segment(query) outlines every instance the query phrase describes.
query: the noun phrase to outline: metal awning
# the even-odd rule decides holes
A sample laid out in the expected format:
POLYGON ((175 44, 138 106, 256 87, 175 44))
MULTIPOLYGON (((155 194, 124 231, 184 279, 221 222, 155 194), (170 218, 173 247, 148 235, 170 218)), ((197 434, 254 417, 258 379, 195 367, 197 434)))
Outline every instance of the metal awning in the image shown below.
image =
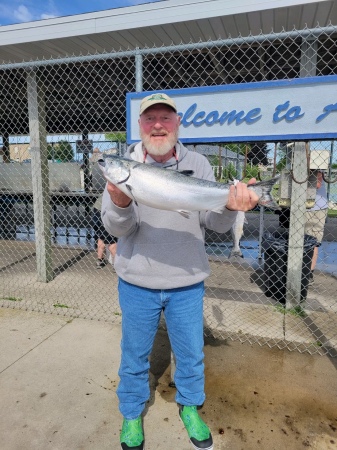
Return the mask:
POLYGON ((43 20, 0 27, 0 63, 17 62, 83 55, 148 47, 155 47, 210 40, 224 39, 252 34, 287 31, 333 24, 337 25, 337 2, 333 0, 263 0, 256 2, 249 0, 165 0, 136 6, 43 20))

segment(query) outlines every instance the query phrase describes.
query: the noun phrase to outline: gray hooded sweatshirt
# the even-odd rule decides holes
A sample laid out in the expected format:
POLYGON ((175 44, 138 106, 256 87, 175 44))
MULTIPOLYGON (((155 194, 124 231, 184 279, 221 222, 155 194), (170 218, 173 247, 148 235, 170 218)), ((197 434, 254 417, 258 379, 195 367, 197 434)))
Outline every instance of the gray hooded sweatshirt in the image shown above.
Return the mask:
MULTIPOLYGON (((117 275, 128 283, 147 288, 156 289, 171 289, 189 286, 204 280, 210 273, 208 258, 205 249, 205 228, 221 233, 228 231, 234 223, 237 213, 226 209, 222 214, 210 211, 192 212, 189 218, 184 217, 179 212, 155 209, 142 204, 133 202, 126 208, 120 208, 112 202, 106 188, 103 195, 102 210, 102 220, 107 231, 112 235, 118 237, 117 252, 114 265, 117 275)), ((208 161, 204 156, 189 150, 178 141, 176 145, 176 156, 178 160, 178 170, 194 170, 194 177, 214 181, 213 171, 208 161)), ((143 162, 144 156, 141 143, 130 145, 125 157, 136 161, 143 162)), ((166 170, 176 170, 176 160, 174 156, 163 164, 157 163, 147 154, 146 162, 160 167, 173 165, 166 170)))

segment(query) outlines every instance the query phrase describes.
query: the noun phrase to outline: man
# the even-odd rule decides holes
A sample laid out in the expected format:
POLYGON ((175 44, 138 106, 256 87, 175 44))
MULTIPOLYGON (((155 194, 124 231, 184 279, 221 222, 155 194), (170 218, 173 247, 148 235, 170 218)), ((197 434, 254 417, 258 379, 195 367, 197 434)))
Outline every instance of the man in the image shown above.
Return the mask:
MULTIPOLYGON (((314 249, 310 267, 308 283, 310 285, 314 285, 314 278, 313 274, 317 263, 319 250, 323 238, 326 219, 328 211, 328 201, 327 194, 322 171, 317 171, 317 188, 314 206, 306 210, 306 221, 304 231, 305 235, 313 236, 318 241, 314 249)), ((290 208, 286 208, 279 213, 279 223, 281 227, 288 229, 290 224, 290 208)))
POLYGON ((106 231, 102 222, 101 216, 102 202, 102 194, 97 199, 93 206, 92 217, 92 224, 95 235, 95 239, 97 243, 97 255, 96 268, 99 269, 103 268, 110 260, 112 267, 114 264, 114 259, 116 252, 117 243, 117 239, 106 231), (108 260, 106 258, 106 246, 109 251, 109 255, 108 260))
MULTIPOLYGON (((231 188, 228 202, 222 214, 211 212, 194 212, 187 218, 176 212, 155 209, 141 204, 136 204, 115 186, 108 182, 103 196, 102 219, 107 230, 118 239, 115 269, 119 277, 119 300, 122 312, 122 323, 121 362, 119 371, 120 381, 117 391, 120 411, 124 418, 120 440, 122 450, 141 450, 145 447, 141 415, 150 395, 148 377, 149 359, 162 310, 164 313, 171 346, 176 359, 175 384, 177 389, 176 400, 179 406, 179 414, 186 428, 191 442, 195 449, 213 449, 213 442, 210 430, 200 417, 196 409, 204 403, 203 307, 204 281, 210 271, 204 244, 205 227, 220 232, 229 231, 236 217, 236 210, 248 211, 256 206, 258 198, 243 182, 231 188)), ((180 120, 174 100, 164 94, 153 94, 141 100, 139 123, 141 142, 130 146, 125 157, 144 163, 166 168, 170 170, 193 170, 195 177, 214 181, 214 174, 206 158, 199 154, 187 150, 177 139, 180 120)))
POLYGON ((314 206, 306 211, 306 215, 305 234, 313 236, 317 239, 317 244, 314 249, 313 256, 311 263, 311 271, 309 275, 309 284, 312 285, 314 281, 313 273, 317 263, 318 257, 319 247, 322 241, 324 233, 324 228, 326 220, 328 209, 328 203, 327 194, 322 172, 318 170, 317 175, 317 186, 315 202, 314 206))

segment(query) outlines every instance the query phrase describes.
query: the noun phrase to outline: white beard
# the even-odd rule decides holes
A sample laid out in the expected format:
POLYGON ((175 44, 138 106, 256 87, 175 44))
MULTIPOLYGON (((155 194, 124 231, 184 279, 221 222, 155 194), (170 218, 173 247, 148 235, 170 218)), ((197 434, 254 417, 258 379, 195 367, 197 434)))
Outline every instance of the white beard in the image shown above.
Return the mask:
POLYGON ((144 146, 147 151, 150 155, 158 156, 162 156, 167 154, 174 147, 177 142, 178 138, 178 132, 173 132, 166 136, 165 141, 160 143, 152 142, 150 136, 143 134, 140 129, 140 136, 142 140, 144 146))

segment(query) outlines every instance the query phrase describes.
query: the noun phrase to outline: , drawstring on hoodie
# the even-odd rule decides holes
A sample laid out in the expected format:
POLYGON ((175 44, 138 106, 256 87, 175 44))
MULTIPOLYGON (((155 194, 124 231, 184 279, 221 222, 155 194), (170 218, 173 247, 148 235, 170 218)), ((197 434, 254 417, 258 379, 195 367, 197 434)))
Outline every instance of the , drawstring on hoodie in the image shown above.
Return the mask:
MULTIPOLYGON (((142 142, 135 143, 131 145, 128 149, 128 155, 129 159, 140 162, 144 163, 145 161, 149 164, 160 167, 167 168, 175 166, 178 168, 178 165, 183 161, 187 154, 187 148, 186 151, 182 143, 178 140, 175 146, 175 156, 174 154, 175 162, 173 163, 169 163, 168 165, 164 165, 155 161, 148 152, 144 155, 145 151, 142 142)), ((174 158, 172 156, 171 160, 174 158)))
MULTIPOLYGON (((176 165, 176 170, 178 170, 179 162, 177 154, 175 147, 173 151, 173 155, 175 158, 176 162, 172 164, 168 165, 164 165, 163 168, 174 167, 172 166, 176 165)), ((144 152, 143 163, 146 163, 146 158, 148 154, 148 153, 147 149, 144 149, 144 152)))

